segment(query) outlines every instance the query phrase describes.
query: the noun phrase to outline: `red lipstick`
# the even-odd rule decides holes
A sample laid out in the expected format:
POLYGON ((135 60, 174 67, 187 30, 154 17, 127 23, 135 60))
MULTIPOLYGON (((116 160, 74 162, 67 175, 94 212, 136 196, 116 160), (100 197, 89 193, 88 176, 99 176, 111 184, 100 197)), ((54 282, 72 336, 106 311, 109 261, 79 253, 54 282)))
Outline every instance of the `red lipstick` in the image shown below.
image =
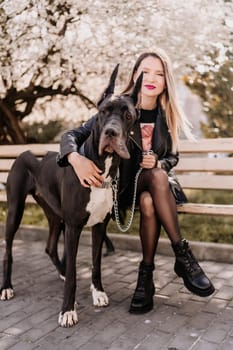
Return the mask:
POLYGON ((155 89, 155 86, 154 85, 146 84, 147 85, 143 85, 148 89, 151 90, 155 89))

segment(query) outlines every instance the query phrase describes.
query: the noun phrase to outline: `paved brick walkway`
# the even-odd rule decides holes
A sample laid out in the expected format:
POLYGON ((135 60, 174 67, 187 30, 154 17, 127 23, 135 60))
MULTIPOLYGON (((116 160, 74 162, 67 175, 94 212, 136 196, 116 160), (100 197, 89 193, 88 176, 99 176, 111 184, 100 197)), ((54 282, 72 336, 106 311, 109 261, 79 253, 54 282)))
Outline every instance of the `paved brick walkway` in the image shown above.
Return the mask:
MULTIPOLYGON (((217 290, 212 297, 204 298, 197 297, 188 292, 173 272, 174 257, 157 256, 154 277, 156 288, 155 305, 154 310, 147 314, 138 316, 129 314, 128 309, 131 297, 134 289, 137 276, 137 269, 141 254, 137 252, 119 250, 112 256, 103 258, 103 280, 106 291, 110 298, 110 306, 102 309, 96 309, 91 304, 91 296, 89 290, 90 283, 91 253, 90 247, 81 245, 79 250, 77 263, 78 269, 78 287, 77 295, 79 322, 77 326, 67 329, 59 327, 57 321, 62 301, 63 284, 48 257, 44 252, 45 242, 28 242, 16 241, 14 249, 14 259, 13 280, 15 291, 15 298, 9 301, 0 301, 0 349, 21 350, 41 349, 46 350, 72 350, 76 349, 87 350, 102 350, 106 349, 117 350, 192 350, 233 350, 233 269, 231 264, 207 262, 200 263, 214 283, 217 290)), ((3 247, 0 246, 0 256, 2 260, 3 247)), ((0 275, 2 275, 2 267, 0 267, 0 275)))

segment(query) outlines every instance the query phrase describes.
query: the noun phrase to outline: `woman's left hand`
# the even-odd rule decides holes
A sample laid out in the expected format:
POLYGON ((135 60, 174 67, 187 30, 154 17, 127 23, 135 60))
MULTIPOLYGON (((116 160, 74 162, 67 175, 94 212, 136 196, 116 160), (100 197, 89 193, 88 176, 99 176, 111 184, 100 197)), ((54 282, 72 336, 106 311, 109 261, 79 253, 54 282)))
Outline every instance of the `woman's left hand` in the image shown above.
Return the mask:
POLYGON ((148 153, 150 152, 143 154, 142 161, 140 164, 141 167, 147 169, 151 169, 157 167, 158 163, 158 158, 156 153, 148 153))

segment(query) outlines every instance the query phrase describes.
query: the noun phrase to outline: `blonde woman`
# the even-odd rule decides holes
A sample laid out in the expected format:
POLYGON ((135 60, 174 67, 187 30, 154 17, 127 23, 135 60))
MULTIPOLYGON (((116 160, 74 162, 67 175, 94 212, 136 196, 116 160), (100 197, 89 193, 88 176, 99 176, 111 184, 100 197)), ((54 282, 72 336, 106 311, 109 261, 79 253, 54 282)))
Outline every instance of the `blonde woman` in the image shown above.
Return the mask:
MULTIPOLYGON (((186 198, 172 170, 178 161, 178 148, 179 132, 183 131, 188 138, 192 137, 189 123, 178 106, 173 75, 170 61, 163 50, 159 49, 154 52, 143 53, 137 60, 132 70, 129 82, 122 94, 130 94, 138 77, 143 72, 142 88, 139 94, 137 108, 139 117, 131 131, 129 145, 130 159, 121 161, 120 169, 119 200, 120 209, 124 211, 132 202, 134 187, 134 180, 139 168, 143 169, 138 177, 137 192, 137 201, 140 211, 140 224, 139 231, 142 249, 142 260, 139 267, 137 285, 130 305, 129 312, 138 314, 150 311, 153 307, 153 298, 155 291, 153 279, 154 261, 157 245, 162 225, 169 238, 176 257, 174 269, 177 275, 182 278, 187 289, 197 295, 205 297, 211 295, 214 291, 214 287, 196 260, 187 241, 183 239, 179 227, 176 208, 176 203, 185 202, 186 198)), ((102 177, 98 168, 88 159, 82 156, 76 151, 84 140, 90 134, 94 116, 83 126, 67 132, 62 137, 60 153, 57 163, 62 166, 70 163, 83 186, 101 186, 102 177), (83 179, 89 179, 87 184, 83 179)))

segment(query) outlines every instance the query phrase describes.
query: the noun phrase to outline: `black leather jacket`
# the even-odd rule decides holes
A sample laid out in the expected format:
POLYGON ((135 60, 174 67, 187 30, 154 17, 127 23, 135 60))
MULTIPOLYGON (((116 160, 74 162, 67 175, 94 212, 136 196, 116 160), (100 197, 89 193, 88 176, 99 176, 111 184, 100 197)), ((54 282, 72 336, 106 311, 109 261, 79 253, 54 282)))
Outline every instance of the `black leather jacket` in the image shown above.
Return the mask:
MULTIPOLYGON (((170 133, 168 129, 165 116, 161 106, 158 106, 158 113, 152 139, 152 149, 157 155, 162 167, 168 174, 169 182, 171 186, 171 190, 175 197, 177 202, 185 202, 186 198, 172 169, 178 162, 179 158, 178 153, 172 153, 172 143, 170 133)), ((139 121, 136 121, 130 133, 128 143, 128 147, 130 155, 130 160, 122 160, 120 166, 120 177, 119 188, 122 195, 122 202, 126 205, 132 202, 131 196, 134 184, 134 178, 140 166, 139 165, 142 159, 142 143, 140 125, 139 121)), ((58 165, 63 166, 68 166, 67 155, 71 152, 76 151, 78 152, 83 143, 91 133, 92 127, 95 122, 96 116, 94 116, 82 126, 71 130, 63 134, 60 145, 60 153, 58 154, 57 161, 58 165)))

